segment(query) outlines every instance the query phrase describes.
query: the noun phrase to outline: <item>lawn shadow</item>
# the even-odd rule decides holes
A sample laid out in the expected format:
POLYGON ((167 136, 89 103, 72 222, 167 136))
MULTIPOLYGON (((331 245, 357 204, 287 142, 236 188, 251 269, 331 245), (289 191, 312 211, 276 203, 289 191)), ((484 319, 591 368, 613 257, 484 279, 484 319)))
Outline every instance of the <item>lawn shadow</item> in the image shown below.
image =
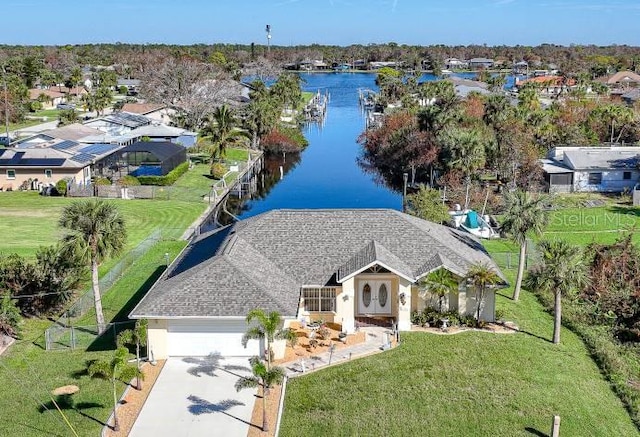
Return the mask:
POLYGON ((116 342, 116 336, 123 330, 133 328, 134 322, 127 317, 142 298, 162 274, 166 270, 166 266, 159 266, 154 271, 141 286, 137 289, 133 295, 127 302, 110 321, 111 323, 122 322, 131 322, 131 324, 116 325, 115 332, 112 328, 105 331, 100 335, 88 328, 76 327, 75 329, 80 330, 85 329, 86 333, 92 333, 97 336, 86 349, 87 352, 113 350, 116 342))
POLYGON ((76 403, 72 397, 74 395, 59 395, 55 397, 55 403, 51 400, 39 406, 37 410, 41 413, 45 413, 47 411, 53 411, 57 410, 56 405, 62 410, 74 411, 86 418, 96 422, 102 426, 106 426, 106 424, 98 419, 84 412, 84 410, 95 408, 104 408, 103 404, 92 402, 80 402, 76 403))
POLYGON ((549 339, 538 335, 528 331, 517 328, 515 328, 505 325, 503 325, 504 328, 510 330, 521 333, 544 341, 548 343, 552 343, 552 340, 549 339))
POLYGON ((260 429, 260 427, 236 416, 228 412, 228 410, 236 406, 244 406, 244 403, 233 399, 227 399, 216 403, 212 403, 195 395, 191 395, 187 398, 192 404, 188 406, 189 412, 193 415, 197 416, 205 414, 216 413, 221 413, 248 425, 260 429))
POLYGON ((607 208, 610 212, 627 215, 631 215, 636 217, 640 217, 640 208, 634 207, 627 207, 615 205, 607 208))
POLYGON ((525 427, 525 431, 526 431, 531 434, 540 437, 548 437, 548 434, 542 432, 534 428, 530 427, 525 427))
POLYGON ((43 435, 45 435, 51 437, 67 437, 67 434, 62 434, 54 433, 49 429, 45 430, 37 427, 30 424, 19 422, 12 422, 18 425, 19 425, 32 430, 37 431, 43 435))

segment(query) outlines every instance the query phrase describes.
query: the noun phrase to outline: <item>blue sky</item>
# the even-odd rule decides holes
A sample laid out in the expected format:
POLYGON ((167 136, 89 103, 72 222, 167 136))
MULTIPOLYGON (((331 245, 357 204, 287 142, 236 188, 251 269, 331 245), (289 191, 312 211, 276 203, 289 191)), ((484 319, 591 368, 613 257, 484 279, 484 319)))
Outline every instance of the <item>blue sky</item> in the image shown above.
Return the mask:
POLYGON ((106 42, 191 44, 220 42, 231 43, 266 43, 265 24, 272 25, 272 44, 289 45, 317 43, 342 45, 392 42, 422 45, 441 44, 536 45, 541 43, 570 44, 619 44, 640 45, 640 32, 636 31, 640 15, 640 1, 622 0, 452 0, 146 0, 2 0, 3 29, 0 44, 68 44, 106 42))

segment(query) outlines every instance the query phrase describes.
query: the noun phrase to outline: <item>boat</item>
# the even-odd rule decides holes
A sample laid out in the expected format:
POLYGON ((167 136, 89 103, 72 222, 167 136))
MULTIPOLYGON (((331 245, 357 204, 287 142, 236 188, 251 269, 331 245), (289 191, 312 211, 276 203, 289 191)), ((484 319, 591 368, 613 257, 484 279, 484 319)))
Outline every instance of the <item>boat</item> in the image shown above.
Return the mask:
POLYGON ((485 239, 490 239, 499 238, 499 234, 490 225, 488 216, 483 217, 474 210, 468 209, 460 210, 458 206, 457 210, 451 211, 449 213, 451 217, 451 224, 454 228, 463 230, 477 237, 485 239))
POLYGON ((449 75, 453 74, 452 70, 444 69, 440 71, 440 72, 442 76, 449 75))

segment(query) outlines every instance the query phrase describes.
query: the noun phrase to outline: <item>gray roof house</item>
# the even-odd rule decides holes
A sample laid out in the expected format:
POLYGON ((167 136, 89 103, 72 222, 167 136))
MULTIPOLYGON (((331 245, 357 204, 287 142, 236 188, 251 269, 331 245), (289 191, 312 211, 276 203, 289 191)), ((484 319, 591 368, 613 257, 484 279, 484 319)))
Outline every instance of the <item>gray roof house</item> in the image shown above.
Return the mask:
POLYGON ((557 147, 551 150, 546 159, 541 160, 546 182, 550 192, 620 192, 633 189, 640 177, 640 147, 622 146, 608 146, 594 147, 557 147))
MULTIPOLYGON (((207 355, 213 352, 230 355, 257 355, 258 343, 244 349, 239 342, 246 328, 245 315, 254 308, 280 312, 287 324, 294 320, 323 320, 341 325, 342 331, 353 332, 358 323, 376 322, 394 324, 401 330, 411 330, 410 313, 423 308, 430 303, 418 295, 418 282, 430 272, 442 268, 449 270, 460 279, 459 292, 448 297, 446 306, 463 314, 472 314, 476 307, 475 294, 462 279, 474 263, 490 264, 502 278, 501 273, 478 241, 468 234, 392 210, 342 209, 338 210, 273 210, 199 236, 151 289, 129 316, 149 319, 149 340, 156 358, 185 355, 207 355)), ((481 319, 494 321, 495 295, 492 290, 483 304, 481 319)))

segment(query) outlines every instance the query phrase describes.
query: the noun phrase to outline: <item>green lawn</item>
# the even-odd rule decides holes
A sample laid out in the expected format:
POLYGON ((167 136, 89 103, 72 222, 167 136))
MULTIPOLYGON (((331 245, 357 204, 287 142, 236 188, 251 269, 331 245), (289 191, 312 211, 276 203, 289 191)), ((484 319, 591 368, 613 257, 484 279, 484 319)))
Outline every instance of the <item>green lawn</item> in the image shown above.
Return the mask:
MULTIPOLYGON (((0 358, 0 382, 2 389, 0 400, 0 411, 4 412, 0 425, 0 436, 68 436, 73 435, 51 403, 49 396, 50 391, 62 385, 73 384, 80 386, 80 392, 74 396, 75 408, 65 408, 64 413, 80 436, 97 436, 112 410, 111 385, 107 382, 88 378, 83 371, 87 360, 109 357, 113 351, 105 350, 113 347, 110 341, 95 341, 88 350, 44 351, 43 331, 52 323, 45 319, 32 319, 23 323, 23 338, 0 358), (42 403, 50 410, 43 410, 42 403)), ((164 241, 152 248, 113 288, 103 299, 106 319, 117 321, 126 320, 126 316, 141 297, 164 269, 166 252, 173 259, 187 243, 180 241, 164 241)), ((86 324, 94 324, 92 313, 85 317, 86 324)), ((119 383, 118 390, 121 395, 125 386, 119 383)))
MULTIPOLYGON (((56 223, 63 207, 75 200, 70 198, 39 196, 37 192, 0 192, 0 235, 4 235, 1 247, 2 252, 31 256, 39 246, 53 244, 59 239, 61 232, 56 223)), ((179 238, 184 231, 204 210, 207 205, 203 203, 172 201, 126 200, 110 200, 117 204, 125 218, 129 235, 127 247, 132 248, 144 239, 156 229, 162 229, 164 238, 179 238)))
MULTIPOLYGON (((512 334, 496 334, 469 332, 451 336, 441 336, 424 333, 404 333, 400 347, 384 353, 290 380, 287 388, 281 436, 383 435, 388 436, 422 435, 431 436, 518 436, 547 435, 553 414, 558 414, 562 417, 561 436, 636 436, 638 432, 620 401, 603 378, 579 338, 567 329, 563 329, 561 346, 550 344, 553 325, 552 318, 529 292, 523 291, 520 301, 516 303, 500 295, 496 306, 505 310, 507 319, 516 321, 523 332, 512 334)), ((506 272, 513 283, 513 270, 506 272)), ((504 295, 510 295, 511 290, 504 290, 504 295)))

